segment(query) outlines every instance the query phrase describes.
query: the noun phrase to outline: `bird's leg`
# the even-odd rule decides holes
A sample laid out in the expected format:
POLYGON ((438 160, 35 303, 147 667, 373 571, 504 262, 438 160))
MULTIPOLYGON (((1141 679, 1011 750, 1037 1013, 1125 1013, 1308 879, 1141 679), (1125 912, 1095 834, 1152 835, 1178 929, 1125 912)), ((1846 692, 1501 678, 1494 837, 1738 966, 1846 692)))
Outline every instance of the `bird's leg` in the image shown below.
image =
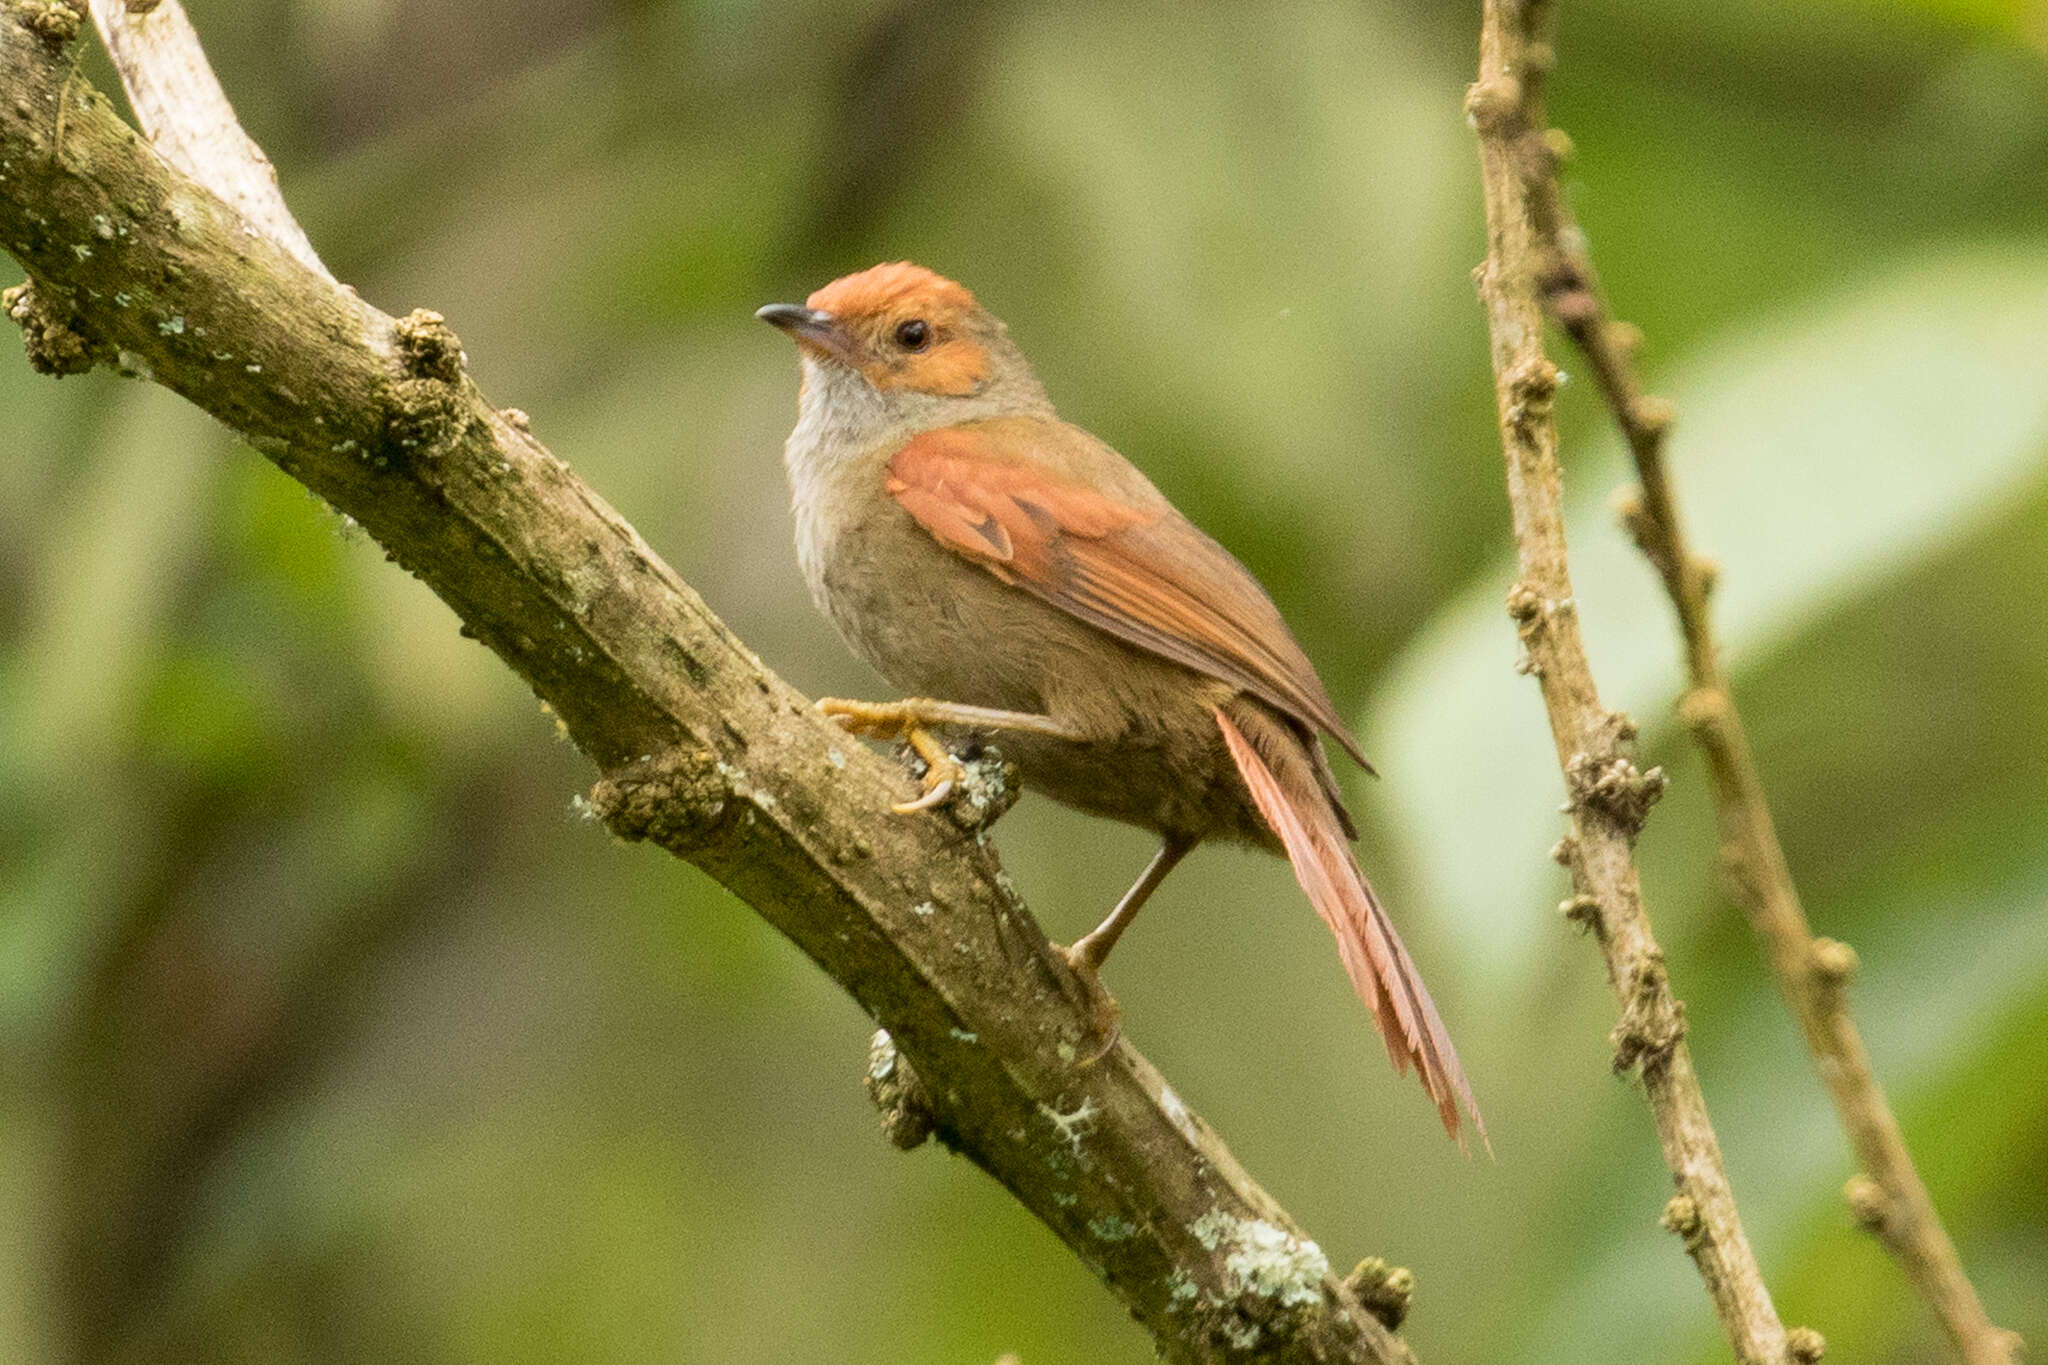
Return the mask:
POLYGON ((815 707, 854 734, 877 739, 905 739, 926 764, 923 795, 916 800, 891 806, 896 813, 909 813, 932 808, 949 798, 966 772, 958 760, 930 731, 934 727, 949 726, 995 731, 1015 731, 1073 740, 1083 736, 1049 716, 916 698, 886 703, 863 702, 837 698, 822 698, 815 707))
POLYGON ((1098 927, 1061 951, 1086 992, 1093 1032, 1104 1040, 1081 1064, 1090 1065, 1111 1051, 1120 1036, 1120 1009, 1100 981, 1099 970, 1120 937, 1165 878, 1196 844, 1196 839, 1169 833, 1145 870, 1098 927))
POLYGON ((1077 731, 1050 716, 913 697, 893 702, 866 702, 827 697, 815 702, 816 709, 838 720, 843 727, 854 733, 879 738, 894 738, 915 727, 949 726, 1025 732, 1065 739, 1081 739, 1077 731))

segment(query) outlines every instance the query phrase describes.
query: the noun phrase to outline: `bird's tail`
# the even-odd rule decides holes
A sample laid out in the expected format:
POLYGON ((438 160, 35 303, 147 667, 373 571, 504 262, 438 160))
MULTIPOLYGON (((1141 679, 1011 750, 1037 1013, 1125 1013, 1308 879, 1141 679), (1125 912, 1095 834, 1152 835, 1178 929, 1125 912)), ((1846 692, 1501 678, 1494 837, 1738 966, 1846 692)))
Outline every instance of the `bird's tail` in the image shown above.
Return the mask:
POLYGON ((1404 1074, 1412 1062, 1448 1133, 1462 1145, 1459 1106, 1461 1100, 1483 1145, 1488 1146, 1484 1123, 1446 1029, 1418 971, 1353 856, 1334 806, 1317 781, 1312 759, 1298 737, 1249 704, 1216 709, 1215 717, 1231 754, 1259 810, 1281 840, 1300 885, 1336 938, 1341 958, 1357 994, 1367 1005, 1397 1071, 1404 1074))

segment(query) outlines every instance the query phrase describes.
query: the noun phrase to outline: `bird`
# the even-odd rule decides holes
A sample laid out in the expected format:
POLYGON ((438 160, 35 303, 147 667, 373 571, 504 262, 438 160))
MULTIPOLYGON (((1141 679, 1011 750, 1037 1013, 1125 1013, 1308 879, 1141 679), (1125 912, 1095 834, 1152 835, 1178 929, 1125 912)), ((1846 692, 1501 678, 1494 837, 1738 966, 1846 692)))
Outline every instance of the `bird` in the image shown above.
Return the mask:
POLYGON ((907 815, 945 803, 964 773, 944 734, 997 743, 1025 786, 1076 809, 1153 831, 1159 850, 1099 926, 1062 950, 1114 1046, 1116 1011, 1099 974, 1114 945, 1175 865, 1203 841, 1242 843, 1287 858, 1306 897, 1333 934, 1350 983, 1368 1009, 1397 1072, 1414 1068, 1447 1133, 1462 1144, 1460 1105, 1484 1144, 1486 1129, 1453 1043, 1419 972, 1350 848, 1358 834, 1322 742, 1326 737, 1370 773, 1370 764, 1271 598, 1237 558, 1184 517, 1137 467, 1089 431, 1062 421, 1007 328, 963 286, 916 263, 888 262, 831 281, 799 304, 769 303, 755 315, 793 338, 801 361, 798 418, 784 448, 800 567, 813 600, 850 647, 905 697, 887 703, 825 697, 816 706, 858 736, 906 742, 924 762, 923 794, 894 808, 907 815))

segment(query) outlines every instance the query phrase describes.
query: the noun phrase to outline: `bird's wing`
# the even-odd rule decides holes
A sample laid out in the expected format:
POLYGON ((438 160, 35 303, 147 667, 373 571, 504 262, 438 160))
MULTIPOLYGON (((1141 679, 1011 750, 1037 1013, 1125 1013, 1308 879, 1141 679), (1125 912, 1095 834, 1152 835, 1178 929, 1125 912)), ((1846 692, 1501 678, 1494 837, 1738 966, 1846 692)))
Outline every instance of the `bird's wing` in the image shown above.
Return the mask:
POLYGON ((891 458, 886 489, 938 542, 1024 590, 1125 641, 1242 689, 1313 730, 1325 731, 1363 766, 1371 767, 1269 597, 1242 564, 1173 508, 1134 468, 1078 428, 1043 419, 1013 417, 931 430, 912 439, 891 458))

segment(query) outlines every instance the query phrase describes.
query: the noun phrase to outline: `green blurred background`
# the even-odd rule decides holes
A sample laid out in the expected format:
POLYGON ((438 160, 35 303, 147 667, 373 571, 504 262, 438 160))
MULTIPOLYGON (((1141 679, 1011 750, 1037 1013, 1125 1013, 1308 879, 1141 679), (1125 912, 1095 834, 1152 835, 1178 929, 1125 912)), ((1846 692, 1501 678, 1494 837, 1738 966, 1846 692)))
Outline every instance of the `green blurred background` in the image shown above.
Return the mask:
MULTIPOLYGON (((1476 7, 1411 0, 1291 5, 505 0, 195 0, 190 7, 226 84, 329 265, 383 309, 440 308, 464 337, 475 376, 622 510, 768 662, 810 693, 883 694, 811 611, 793 561, 779 447, 794 410, 791 348, 749 313, 879 259, 913 258, 964 280, 1011 325, 1067 415, 1107 436, 1262 575, 1386 774, 1357 782, 1369 863, 1460 1040, 1499 1158, 1463 1160, 1385 1061, 1315 919, 1279 862, 1207 850, 1171 881, 1109 970, 1130 1034, 1340 1264, 1380 1253, 1418 1273, 1409 1337, 1424 1361, 1724 1360, 1692 1267, 1654 1222, 1669 1188, 1639 1096, 1607 1071, 1612 1006, 1595 954, 1556 914, 1559 777, 1500 602, 1510 577, 1485 337, 1467 273, 1483 252, 1475 152, 1460 101, 1475 64, 1476 7)), ((577 820, 569 803, 593 775, 511 674, 352 527, 178 399, 104 374, 54 383, 0 358, 0 1357, 20 1361, 821 1362, 1141 1362, 1150 1342, 1061 1247, 964 1161, 885 1145, 858 1082, 870 1026, 816 969, 704 876, 577 820)), ((1925 1174, 1995 1319, 2048 1343, 2048 5, 1987 0, 1583 0, 1563 7, 1552 112, 1580 148, 1566 183, 1621 315, 1645 327, 1650 381, 1681 405, 1674 458, 1698 540, 1724 563, 1721 615, 1764 772, 1816 927, 1861 949, 1860 1015, 1925 1174)), ((1671 724, 1673 636, 1648 574, 1610 523, 1622 463, 1589 387, 1563 393, 1578 590, 1599 674, 1675 779, 1641 844, 1647 885, 1749 1227, 1786 1319, 1820 1328, 1837 1360, 1939 1361, 1938 1334, 1840 1202, 1847 1150, 1746 929, 1715 891, 1704 775, 1671 724)), ((1148 856, 1148 839, 1026 800, 999 831, 1005 861, 1055 937, 1088 927, 1148 856)))

